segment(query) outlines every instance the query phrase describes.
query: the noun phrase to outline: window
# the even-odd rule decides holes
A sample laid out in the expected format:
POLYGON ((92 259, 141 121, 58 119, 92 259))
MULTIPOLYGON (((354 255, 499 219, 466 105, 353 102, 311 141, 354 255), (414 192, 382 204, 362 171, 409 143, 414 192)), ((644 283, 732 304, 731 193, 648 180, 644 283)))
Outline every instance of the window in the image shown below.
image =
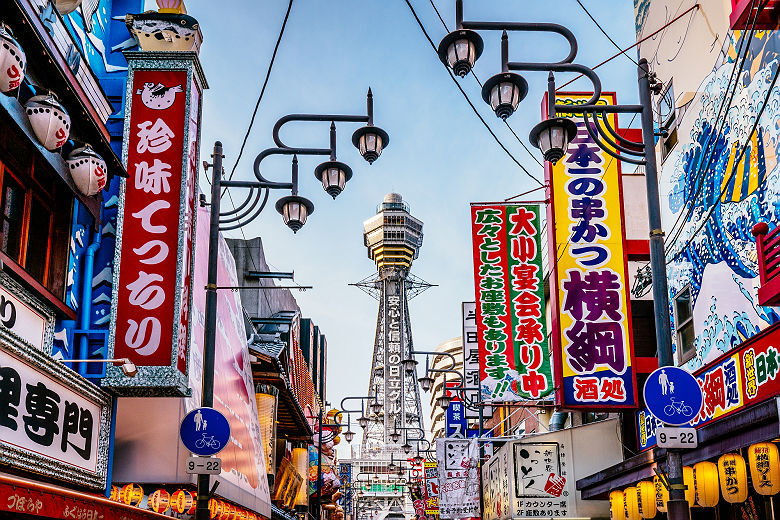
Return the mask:
POLYGON ((677 126, 677 115, 675 98, 671 79, 657 102, 657 113, 660 137, 662 161, 667 157, 678 141, 677 126))
POLYGON ((54 181, 54 177, 39 164, 35 164, 28 152, 26 164, 20 162, 12 165, 0 158, 0 217, 1 227, 0 250, 11 260, 17 264, 33 279, 42 285, 60 300, 64 299, 69 232, 73 197, 67 187, 54 181))
POLYGON ((686 286, 674 299, 674 303, 678 356, 678 360, 679 364, 685 363, 695 355, 695 337, 690 286, 686 286))

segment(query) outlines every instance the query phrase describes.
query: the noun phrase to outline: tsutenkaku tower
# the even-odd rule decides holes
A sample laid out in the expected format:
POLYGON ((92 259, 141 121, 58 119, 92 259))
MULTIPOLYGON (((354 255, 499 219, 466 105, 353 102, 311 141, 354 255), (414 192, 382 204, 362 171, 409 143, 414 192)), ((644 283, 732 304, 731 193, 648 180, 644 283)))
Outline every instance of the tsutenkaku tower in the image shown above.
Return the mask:
POLYGON ((406 438, 414 446, 414 439, 423 438, 422 414, 416 373, 405 374, 401 361, 410 357, 412 338, 408 300, 432 286, 410 274, 412 262, 417 258, 423 239, 423 223, 410 214, 409 207, 398 193, 389 193, 378 208, 377 214, 364 222, 364 243, 368 251, 368 257, 376 263, 377 273, 355 285, 360 287, 379 300, 379 307, 371 371, 369 379, 369 395, 377 395, 383 411, 372 415, 362 440, 362 457, 390 458, 390 453, 396 453, 396 461, 406 438), (397 442, 393 442, 390 436, 396 429, 401 435, 397 442))

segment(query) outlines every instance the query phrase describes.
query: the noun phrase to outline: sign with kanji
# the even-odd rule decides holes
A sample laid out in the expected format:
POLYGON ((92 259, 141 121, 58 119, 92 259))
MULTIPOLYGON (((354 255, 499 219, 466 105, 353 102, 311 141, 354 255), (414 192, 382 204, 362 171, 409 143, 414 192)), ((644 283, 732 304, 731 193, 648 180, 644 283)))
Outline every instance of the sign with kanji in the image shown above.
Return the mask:
MULTIPOLYGON (((690 425, 699 428, 747 407, 776 396, 780 391, 780 351, 777 346, 780 345, 780 329, 771 328, 750 338, 738 350, 729 352, 693 373, 702 391, 703 403, 690 425)), ((637 412, 637 430, 640 450, 649 449, 657 443, 656 430, 663 425, 646 407, 637 412)))
POLYGON ((446 437, 465 437, 466 427, 465 404, 459 400, 453 400, 450 403, 446 411, 445 418, 446 437))
POLYGON ((164 60, 135 57, 130 55, 125 124, 125 153, 129 178, 122 183, 117 225, 116 267, 109 351, 112 357, 130 359, 139 369, 138 375, 131 380, 110 366, 104 384, 121 394, 156 396, 186 394, 192 298, 192 274, 195 210, 198 164, 198 144, 201 84, 193 62, 186 59, 164 60))
POLYGON ((434 519, 439 517, 439 480, 438 463, 435 461, 424 461, 425 488, 424 499, 425 515, 430 519, 434 519))
MULTIPOLYGON (((479 347, 476 313, 476 302, 462 302, 462 325, 463 359, 465 386, 468 390, 464 390, 463 394, 466 398, 464 403, 466 419, 480 419, 480 407, 477 403, 480 399, 480 390, 479 347)), ((492 406, 483 406, 483 417, 491 417, 493 413, 492 406)))
POLYGON ((460 520, 472 518, 476 519, 480 518, 480 483, 478 467, 479 451, 476 439, 469 440, 457 438, 436 439, 436 450, 438 463, 439 487, 439 515, 442 520, 460 520))
POLYGON ((24 345, 0 344, 0 458, 6 465, 97 489, 105 488, 106 482, 111 401, 108 395, 48 355, 24 345))
POLYGON ((480 387, 483 401, 510 401, 537 400, 551 394, 554 388, 547 340, 541 246, 540 206, 499 203, 471 203, 471 213, 476 303, 476 321, 479 352, 480 387))
MULTIPOLYGON (((636 376, 634 367, 624 230, 620 163, 605 153, 591 138, 582 117, 572 114, 558 114, 573 119, 579 131, 569 144, 565 156, 553 166, 547 163, 545 169, 549 197, 548 214, 549 256, 551 260, 552 338, 555 354, 557 401, 566 408, 603 409, 634 407, 637 403, 636 376)), ((557 104, 583 104, 591 95, 558 93, 557 104)), ((602 104, 616 104, 615 95, 605 93, 598 102, 602 104)), ((612 127, 618 127, 615 114, 610 116, 612 127)))

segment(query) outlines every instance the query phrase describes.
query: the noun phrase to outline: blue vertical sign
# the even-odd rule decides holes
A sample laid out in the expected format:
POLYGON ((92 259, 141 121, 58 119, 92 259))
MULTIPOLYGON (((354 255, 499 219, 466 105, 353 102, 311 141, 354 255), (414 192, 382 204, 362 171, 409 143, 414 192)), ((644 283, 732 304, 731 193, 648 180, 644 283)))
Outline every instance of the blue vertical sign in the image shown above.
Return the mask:
POLYGON ((466 425, 465 408, 463 402, 456 400, 452 400, 449 405, 446 412, 446 437, 464 437, 466 432, 466 425))

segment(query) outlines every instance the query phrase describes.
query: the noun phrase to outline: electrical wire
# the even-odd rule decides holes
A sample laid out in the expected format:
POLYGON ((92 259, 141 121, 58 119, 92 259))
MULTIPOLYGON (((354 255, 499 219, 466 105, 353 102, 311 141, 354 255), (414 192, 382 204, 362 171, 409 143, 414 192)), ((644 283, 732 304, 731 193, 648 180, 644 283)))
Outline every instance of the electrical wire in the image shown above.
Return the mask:
MULTIPOLYGON (((466 100, 473 111, 494 139, 505 152, 521 169, 526 175, 540 186, 545 184, 527 170, 514 156, 501 141, 479 112, 467 94, 463 89, 448 67, 444 65, 450 77, 466 100)), ((405 0, 417 23, 433 49, 437 53, 437 47, 429 35, 423 24, 409 0, 405 0)))
POLYGON ((228 180, 232 179, 243 153, 256 117, 262 99, 267 86, 274 63, 289 17, 294 0, 289 0, 287 8, 279 34, 269 63, 264 81, 253 111, 250 121, 242 142, 238 155, 229 175, 228 180))
POLYGON ((582 9, 586 14, 593 22, 604 36, 620 51, 621 51, 619 55, 623 55, 631 61, 636 65, 639 66, 638 62, 627 54, 608 34, 594 17, 582 3, 580 0, 576 0, 577 3, 582 9))

